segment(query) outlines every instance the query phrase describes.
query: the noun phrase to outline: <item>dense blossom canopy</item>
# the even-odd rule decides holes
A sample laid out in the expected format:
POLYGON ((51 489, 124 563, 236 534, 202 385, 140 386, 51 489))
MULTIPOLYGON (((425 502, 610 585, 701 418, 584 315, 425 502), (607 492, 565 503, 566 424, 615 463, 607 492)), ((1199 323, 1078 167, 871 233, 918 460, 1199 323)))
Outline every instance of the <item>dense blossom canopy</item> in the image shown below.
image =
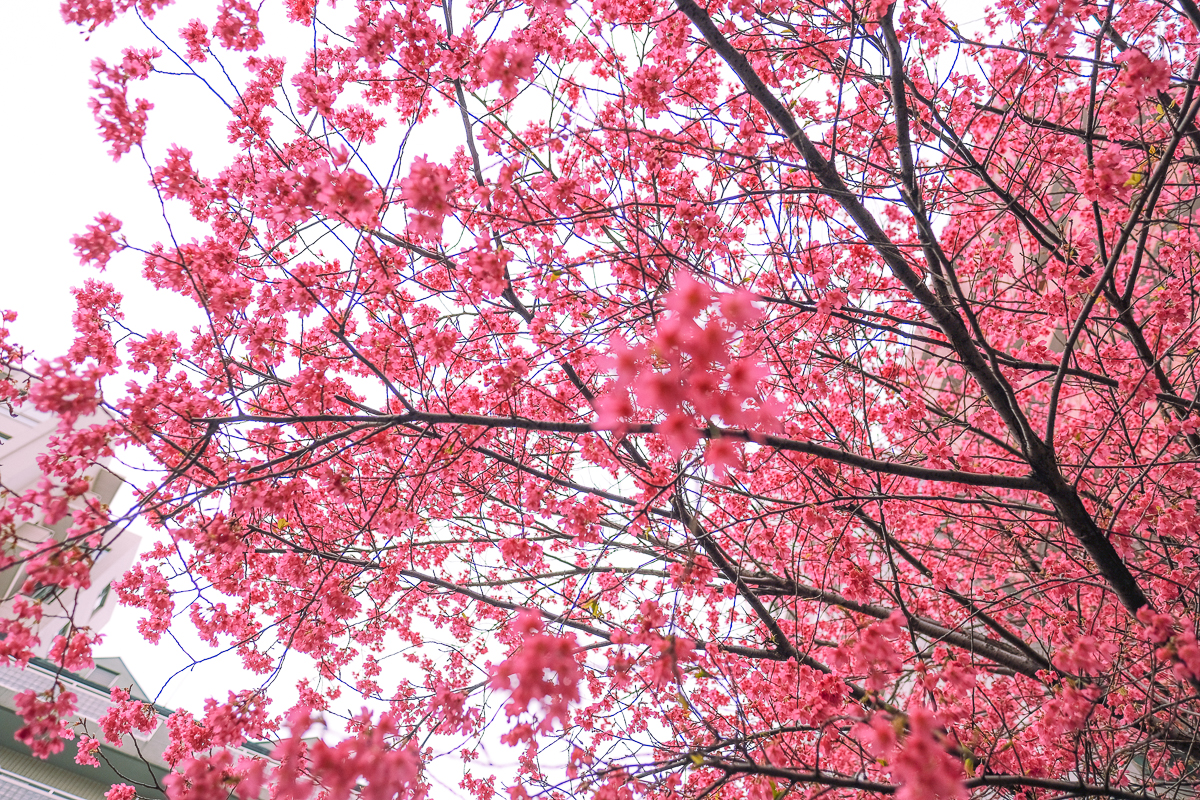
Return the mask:
MULTIPOLYGON (((29 581, 71 587, 128 520, 89 500, 83 471, 114 448, 141 448, 160 469, 131 512, 160 532, 159 542, 116 589, 152 641, 185 624, 268 680, 291 653, 316 663, 292 709, 271 708, 263 687, 248 686, 171 720, 171 800, 307 796, 424 797, 448 773, 464 796, 780 800, 785 797, 1188 797, 1200 778, 1199 512, 1200 233, 1193 214, 1200 203, 1200 8, 1191 0, 1001 0, 985 11, 921 0, 616 0, 195 2, 64 0, 63 17, 88 31, 137 14, 156 38, 94 61, 92 110, 113 158, 142 154, 171 225, 158 243, 130 241, 110 208, 73 241, 83 262, 139 259, 152 286, 194 300, 203 324, 158 332, 125 318, 119 289, 95 279, 77 289, 76 344, 58 360, 27 365, 38 381, 0 383, 0 402, 28 402, 63 419, 42 485, 0 509, 4 536, 26 518, 72 519, 66 535, 25 556, 29 581), (155 113, 141 89, 174 80, 227 122, 228 142, 155 142, 155 113), (230 750, 250 738, 276 742, 271 764, 230 750), (341 716, 344 739, 304 740, 312 724, 341 716), (222 168, 200 171, 192 160, 219 145, 234 153, 222 168)), ((45 755, 72 736, 73 695, 23 695, 24 740, 45 755)), ((0 658, 27 661, 44 603, 24 597, 3 623, 0 658)), ((89 663, 93 631, 68 623, 51 656, 70 669, 89 663)), ((106 741, 153 722, 126 694, 104 723, 106 741)), ((94 763, 101 746, 90 734, 78 743, 81 763, 94 763)), ((4 362, 22 360, 4 334, 4 362)))

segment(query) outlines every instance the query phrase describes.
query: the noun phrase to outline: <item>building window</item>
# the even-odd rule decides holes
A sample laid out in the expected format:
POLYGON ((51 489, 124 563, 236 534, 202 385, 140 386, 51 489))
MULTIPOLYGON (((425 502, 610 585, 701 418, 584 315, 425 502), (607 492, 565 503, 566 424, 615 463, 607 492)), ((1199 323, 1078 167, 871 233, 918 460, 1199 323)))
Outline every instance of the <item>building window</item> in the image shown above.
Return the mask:
POLYGON ((62 587, 37 582, 31 592, 27 595, 35 601, 44 602, 52 599, 58 596, 62 587))
POLYGON ((104 607, 110 594, 111 584, 107 584, 100 593, 92 610, 92 616, 104 607))

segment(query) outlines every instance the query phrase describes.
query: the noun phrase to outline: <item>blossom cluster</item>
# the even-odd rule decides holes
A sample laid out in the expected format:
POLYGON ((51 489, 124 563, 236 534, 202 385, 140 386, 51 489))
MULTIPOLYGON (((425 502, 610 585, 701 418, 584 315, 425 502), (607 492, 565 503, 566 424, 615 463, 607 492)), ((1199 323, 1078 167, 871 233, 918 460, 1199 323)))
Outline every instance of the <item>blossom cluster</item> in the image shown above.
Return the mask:
MULTIPOLYGON (((666 414, 658 428, 676 456, 695 445, 699 439, 698 419, 751 429, 773 423, 769 400, 759 392, 759 384, 769 373, 754 352, 735 356, 735 334, 748 328, 760 317, 751 293, 741 290, 721 295, 684 272, 663 301, 668 314, 656 325, 654 335, 647 343, 632 345, 618 336, 609 345, 617 380, 596 403, 599 428, 619 430, 638 414, 632 398, 636 397, 642 408, 666 414), (717 303, 719 313, 707 313, 717 303)), ((735 455, 721 450, 723 464, 735 462, 735 455)))

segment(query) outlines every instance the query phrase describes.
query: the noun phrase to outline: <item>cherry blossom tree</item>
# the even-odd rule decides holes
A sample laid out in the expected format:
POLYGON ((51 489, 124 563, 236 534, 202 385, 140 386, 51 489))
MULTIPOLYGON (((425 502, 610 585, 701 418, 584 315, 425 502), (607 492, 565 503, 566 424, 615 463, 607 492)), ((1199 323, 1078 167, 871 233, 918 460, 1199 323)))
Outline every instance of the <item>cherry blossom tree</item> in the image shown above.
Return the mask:
MULTIPOLYGON (((26 365, 40 380, 0 392, 63 418, 43 486, 3 507, 5 530, 87 493, 78 475, 113 447, 145 451, 160 470, 127 516, 78 501, 67 536, 27 558, 29 580, 69 586, 135 515, 160 532, 159 543, 116 589, 152 642, 186 624, 264 679, 172 721, 171 800, 229 796, 424 797, 438 772, 458 763, 468 797, 717 798, 1192 797, 1200 772, 1197 414, 1200 10, 1192 0, 1002 0, 986 11, 912 2, 552 0, 456 3, 226 0, 168 8, 170 0, 65 0, 63 17, 87 31, 136 15, 154 40, 94 61, 92 110, 113 158, 144 158, 167 225, 159 242, 130 241, 110 208, 73 241, 84 262, 139 259, 152 286, 193 300, 204 321, 190 330, 148 331, 124 315, 119 289, 96 279, 77 289, 76 343, 61 359, 26 365), (223 144, 182 138, 154 146, 155 114, 141 87, 166 81, 203 89, 235 152, 221 170, 199 171, 192 155, 223 144), (266 689, 286 658, 314 662, 293 709, 271 710, 266 689), (273 763, 240 758, 229 748, 262 737, 278 743, 273 763), (315 720, 341 717, 343 741, 303 740, 315 720), (512 748, 515 771, 489 767, 500 747, 512 748), (110 423, 76 424, 102 406, 110 423)), ((70 696, 25 696, 23 738, 44 754, 70 739, 70 696)), ((6 660, 28 660, 36 601, 18 603, 0 646, 6 660)), ((69 623, 53 653, 67 669, 88 661, 93 632, 69 623)), ((122 696, 104 728, 112 741, 146 719, 139 703, 122 696)))

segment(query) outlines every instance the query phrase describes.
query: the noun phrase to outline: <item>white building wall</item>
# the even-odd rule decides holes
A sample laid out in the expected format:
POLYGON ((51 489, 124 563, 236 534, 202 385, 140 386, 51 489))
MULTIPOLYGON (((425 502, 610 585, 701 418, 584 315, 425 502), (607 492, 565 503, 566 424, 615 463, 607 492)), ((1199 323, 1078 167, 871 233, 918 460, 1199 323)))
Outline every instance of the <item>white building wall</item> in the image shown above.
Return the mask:
MULTIPOLYGON (((41 641, 34 654, 42 658, 48 654, 55 636, 71 617, 79 625, 98 630, 109 621, 116 604, 109 586, 132 566, 140 544, 140 536, 124 530, 96 559, 91 572, 91 585, 85 589, 72 590, 43 598, 44 617, 36 633, 41 641)), ((0 487, 11 496, 18 495, 36 486, 43 476, 36 461, 58 428, 58 418, 38 411, 27 403, 10 410, 0 405, 0 487)), ((28 551, 52 537, 61 541, 71 523, 70 515, 52 526, 41 525, 37 520, 24 523, 17 529, 17 548, 19 552, 28 551)), ((92 468, 89 474, 92 483, 90 495, 106 505, 110 504, 125 481, 109 469, 107 461, 92 468)), ((20 563, 0 572, 0 615, 10 614, 13 599, 21 592, 28 576, 20 563)), ((4 495, 0 493, 0 504, 4 503, 4 495)))

